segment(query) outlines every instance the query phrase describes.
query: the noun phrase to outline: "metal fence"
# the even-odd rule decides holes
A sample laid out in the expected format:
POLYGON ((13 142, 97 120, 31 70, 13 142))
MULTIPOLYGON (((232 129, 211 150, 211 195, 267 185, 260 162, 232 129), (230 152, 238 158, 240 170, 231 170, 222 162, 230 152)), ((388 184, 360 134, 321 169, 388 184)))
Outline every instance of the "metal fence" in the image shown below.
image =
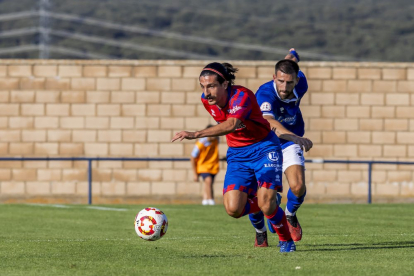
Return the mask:
MULTIPOLYGON (((88 204, 92 204, 92 162, 95 161, 190 161, 190 158, 137 158, 115 157, 107 157, 103 158, 97 157, 0 157, 0 161, 83 161, 88 162, 88 204)), ((314 159, 309 159, 304 162, 312 163, 327 164, 331 163, 350 164, 368 164, 368 198, 367 200, 368 204, 372 204, 372 167, 374 164, 399 165, 414 165, 414 162, 396 161, 386 161, 360 160, 356 161, 350 160, 336 160, 314 159)), ((220 160, 225 162, 225 159, 220 160)))

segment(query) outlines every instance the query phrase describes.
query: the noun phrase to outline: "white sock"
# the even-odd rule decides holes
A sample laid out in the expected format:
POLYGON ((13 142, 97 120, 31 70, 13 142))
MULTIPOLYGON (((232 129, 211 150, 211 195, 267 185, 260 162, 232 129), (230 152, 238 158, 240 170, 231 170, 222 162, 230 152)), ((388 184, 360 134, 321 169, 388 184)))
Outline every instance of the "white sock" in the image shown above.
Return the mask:
POLYGON ((296 212, 292 213, 287 209, 287 206, 285 209, 285 215, 294 216, 295 216, 296 212))
POLYGON ((207 199, 208 203, 208 205, 215 205, 215 203, 214 199, 207 199))
POLYGON ((203 199, 202 201, 202 205, 208 205, 209 203, 207 199, 203 199))
POLYGON ((263 233, 267 231, 266 226, 262 227, 264 228, 259 229, 255 228, 256 232, 259 233, 263 233))

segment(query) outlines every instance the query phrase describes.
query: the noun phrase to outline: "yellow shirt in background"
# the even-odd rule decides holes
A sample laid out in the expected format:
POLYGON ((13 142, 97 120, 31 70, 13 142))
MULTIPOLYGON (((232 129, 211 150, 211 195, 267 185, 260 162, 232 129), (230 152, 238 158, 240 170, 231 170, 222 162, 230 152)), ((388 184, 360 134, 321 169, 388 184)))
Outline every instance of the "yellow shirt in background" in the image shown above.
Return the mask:
POLYGON ((210 142, 207 137, 199 139, 196 143, 191 155, 196 158, 197 168, 197 174, 204 173, 217 174, 219 170, 219 166, 218 143, 218 139, 214 139, 214 140, 210 142))

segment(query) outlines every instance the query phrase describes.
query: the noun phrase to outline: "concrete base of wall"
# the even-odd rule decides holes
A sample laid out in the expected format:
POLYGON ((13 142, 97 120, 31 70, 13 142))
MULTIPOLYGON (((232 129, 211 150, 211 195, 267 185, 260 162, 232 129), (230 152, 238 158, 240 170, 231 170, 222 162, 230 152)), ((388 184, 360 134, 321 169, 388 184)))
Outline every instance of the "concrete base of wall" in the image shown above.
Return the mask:
MULTIPOLYGON (((96 196, 92 198, 92 204, 142 204, 148 205, 155 204, 201 204, 202 197, 198 196, 160 196, 124 197, 100 197, 96 196)), ((0 197, 0 204, 25 204, 29 203, 46 204, 88 204, 88 198, 86 197, 65 196, 41 197, 0 197)), ((367 204, 367 197, 336 197, 330 196, 316 197, 315 196, 306 198, 305 204, 367 204)), ((372 203, 414 203, 414 197, 395 197, 377 196, 372 198, 372 203)), ((221 196, 215 199, 217 205, 223 205, 223 199, 221 196)), ((282 202, 283 206, 287 201, 283 197, 282 202)))

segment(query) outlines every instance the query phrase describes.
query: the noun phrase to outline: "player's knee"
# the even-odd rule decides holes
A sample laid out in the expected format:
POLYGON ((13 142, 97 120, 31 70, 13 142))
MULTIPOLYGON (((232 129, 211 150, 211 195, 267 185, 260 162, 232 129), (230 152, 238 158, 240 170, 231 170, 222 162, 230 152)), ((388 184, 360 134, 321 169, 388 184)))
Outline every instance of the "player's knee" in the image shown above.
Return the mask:
POLYGON ((239 218, 241 215, 243 211, 243 208, 241 208, 236 204, 229 204, 225 206, 226 211, 228 215, 235 218, 239 218))
POLYGON ((300 197, 301 196, 305 193, 306 189, 305 183, 300 181, 297 182, 292 184, 290 188, 292 192, 296 197, 300 197))
POLYGON ((259 209, 260 208, 264 215, 269 216, 274 212, 275 208, 277 208, 277 205, 276 200, 274 200, 268 199, 270 200, 266 200, 262 201, 259 205, 259 209))
POLYGON ((227 214, 232 217, 235 218, 239 218, 241 216, 241 212, 240 212, 237 210, 226 209, 227 214))

